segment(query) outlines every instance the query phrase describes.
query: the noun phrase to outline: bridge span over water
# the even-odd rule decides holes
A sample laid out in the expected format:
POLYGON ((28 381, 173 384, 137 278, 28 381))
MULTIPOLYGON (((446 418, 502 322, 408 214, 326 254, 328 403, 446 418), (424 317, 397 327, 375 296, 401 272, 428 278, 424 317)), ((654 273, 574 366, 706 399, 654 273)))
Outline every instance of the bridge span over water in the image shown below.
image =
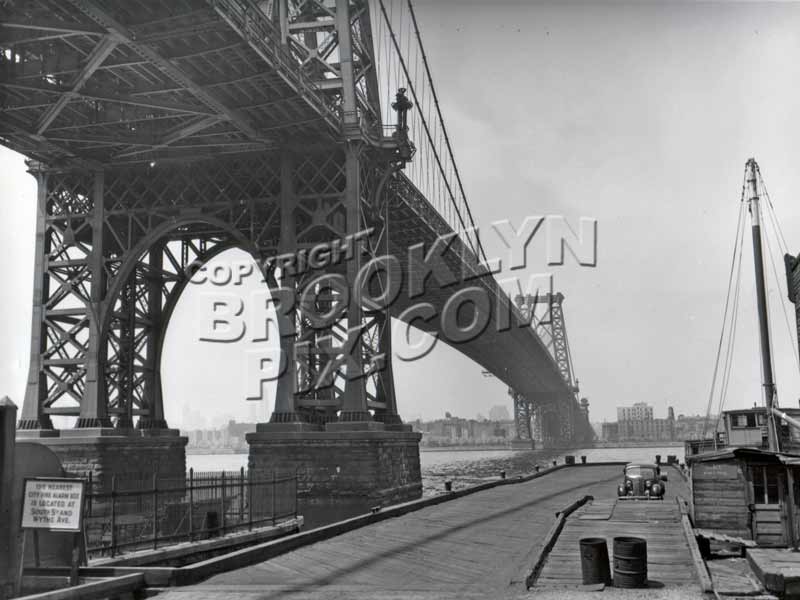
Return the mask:
MULTIPOLYGON (((311 304, 299 302, 284 319, 281 346, 289 360, 278 384, 275 412, 258 434, 267 437, 343 435, 389 436, 397 444, 417 443, 398 417, 391 364, 390 316, 412 322, 416 327, 448 337, 442 319, 447 301, 471 288, 485 292, 486 304, 465 302, 456 323, 486 322, 481 334, 451 344, 508 385, 536 414, 546 444, 582 443, 592 434, 573 387, 538 334, 482 265, 486 259, 461 182, 411 2, 404 0, 31 0, 4 2, 0 8, 1 83, 0 142, 30 158, 30 171, 38 183, 34 300, 30 370, 18 434, 47 440, 77 467, 90 463, 78 446, 102 454, 106 438, 137 437, 154 444, 181 445, 164 420, 159 354, 169 318, 193 267, 231 247, 243 248, 259 261, 356 236, 351 259, 304 272, 269 271, 267 280, 297 293, 317 290, 311 304), (403 279, 396 302, 380 307, 335 286, 324 288, 318 277, 335 275, 351 289, 365 266, 389 255, 403 279), (422 281, 425 265, 407 249, 421 243, 426 253, 440 236, 453 236, 434 275, 422 281), (52 416, 76 417, 74 430, 54 430, 52 416), (421 301, 433 307, 424 319, 409 309, 421 301), (410 299, 409 282, 424 283, 424 294, 410 299), (320 326, 312 317, 327 310, 335 316, 320 326)), ((179 468, 140 448, 120 455, 162 469, 179 468)), ((383 290, 392 282, 380 271, 369 283, 383 290)))

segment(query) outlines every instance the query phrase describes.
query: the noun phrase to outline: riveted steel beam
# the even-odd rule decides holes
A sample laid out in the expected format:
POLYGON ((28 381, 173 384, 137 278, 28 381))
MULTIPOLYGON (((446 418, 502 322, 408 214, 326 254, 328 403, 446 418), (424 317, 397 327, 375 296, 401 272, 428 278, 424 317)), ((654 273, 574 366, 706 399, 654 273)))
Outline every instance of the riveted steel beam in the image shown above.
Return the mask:
POLYGON ((205 89, 197 83, 182 69, 174 64, 151 47, 136 40, 134 34, 91 0, 68 0, 83 13, 104 28, 136 53, 149 61, 167 76, 187 90, 223 118, 230 121, 239 129, 253 139, 260 140, 261 136, 249 120, 239 112, 228 107, 211 92, 205 89))
POLYGON ((49 125, 54 121, 64 108, 75 96, 96 70, 105 60, 117 46, 119 42, 113 36, 105 36, 95 47, 87 58, 84 67, 76 76, 71 83, 70 90, 60 96, 56 102, 42 116, 36 125, 35 131, 37 135, 42 135, 49 125))

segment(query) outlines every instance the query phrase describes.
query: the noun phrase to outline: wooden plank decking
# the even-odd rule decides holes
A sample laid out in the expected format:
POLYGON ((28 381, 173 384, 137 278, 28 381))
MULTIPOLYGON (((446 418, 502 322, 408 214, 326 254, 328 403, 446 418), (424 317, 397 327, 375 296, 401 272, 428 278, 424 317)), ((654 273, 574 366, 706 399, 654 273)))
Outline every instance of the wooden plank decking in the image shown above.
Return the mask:
POLYGON ((795 597, 800 594, 800 553, 784 548, 748 548, 746 553, 748 562, 755 573, 768 591, 782 596, 785 595, 795 597))
POLYGON ((162 600, 263 600, 282 598, 437 598, 500 597, 525 593, 524 581, 530 569, 542 538, 553 524, 556 512, 580 496, 590 494, 601 500, 613 498, 621 471, 620 466, 580 466, 559 471, 526 483, 498 487, 359 529, 297 550, 259 564, 215 576, 199 585, 170 590, 158 596, 162 600))
POLYGON ((681 522, 681 513, 675 501, 676 495, 686 497, 688 490, 684 481, 669 471, 672 480, 667 485, 668 493, 663 501, 636 501, 596 500, 578 511, 568 519, 560 536, 536 582, 535 589, 551 587, 578 586, 582 581, 579 547, 579 539, 587 537, 602 537, 607 539, 611 570, 613 576, 613 538, 619 536, 632 536, 645 538, 647 542, 648 564, 648 577, 653 588, 662 585, 670 587, 697 583, 695 567, 681 522))

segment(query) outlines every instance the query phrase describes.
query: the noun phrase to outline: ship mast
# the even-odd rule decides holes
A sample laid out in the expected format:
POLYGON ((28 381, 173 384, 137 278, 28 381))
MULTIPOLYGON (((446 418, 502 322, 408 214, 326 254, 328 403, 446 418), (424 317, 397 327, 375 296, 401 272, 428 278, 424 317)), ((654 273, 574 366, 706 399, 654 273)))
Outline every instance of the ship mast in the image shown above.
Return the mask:
POLYGON ((769 449, 773 451, 780 451, 779 442, 774 414, 773 414, 775 391, 766 295, 761 233, 761 219, 758 186, 758 166, 754 158, 750 158, 746 164, 746 183, 748 187, 748 205, 751 218, 757 298, 757 306, 760 335, 760 342, 762 369, 762 384, 766 409, 769 449))

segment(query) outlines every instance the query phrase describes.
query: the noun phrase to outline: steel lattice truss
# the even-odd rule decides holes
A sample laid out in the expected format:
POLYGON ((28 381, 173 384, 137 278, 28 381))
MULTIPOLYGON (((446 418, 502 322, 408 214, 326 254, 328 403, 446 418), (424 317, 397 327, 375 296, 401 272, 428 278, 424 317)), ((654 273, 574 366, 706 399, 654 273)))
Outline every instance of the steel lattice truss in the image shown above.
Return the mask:
MULTIPOLYGON (((181 167, 124 169, 93 173, 39 171, 40 208, 43 212, 40 283, 39 342, 31 357, 39 362, 39 376, 29 381, 29 393, 38 395, 39 415, 24 426, 32 428, 49 425, 49 415, 87 415, 79 426, 109 426, 113 417, 118 426, 130 426, 136 416, 140 427, 164 427, 158 378, 161 346, 174 307, 195 268, 230 247, 242 247, 262 262, 277 253, 281 238, 281 156, 276 154, 181 167)), ((345 238, 343 155, 307 156, 289 169, 297 245, 303 247, 345 238)), ((296 356, 298 389, 311 391, 300 395, 299 406, 323 417, 340 409, 347 367, 331 372, 329 384, 319 389, 310 384, 318 381, 326 363, 342 352, 348 326, 346 316, 327 330, 313 329, 301 310, 297 313, 297 325, 306 353, 296 356)), ((388 334, 385 312, 365 310, 360 351, 364 358, 368 407, 382 415, 394 400, 390 368, 370 357, 385 353, 388 334)), ((372 227, 377 245, 384 227, 378 212, 364 209, 359 227, 372 227)), ((307 281, 299 277, 295 283, 300 290, 307 281)))
MULTIPOLYGON (((361 266, 377 255, 405 256, 408 246, 453 233, 447 222, 400 170, 413 154, 413 145, 399 125, 392 135, 383 135, 390 117, 381 114, 368 0, 5 0, 0 7, 0 143, 27 155, 39 185, 31 368, 20 427, 31 429, 51 427, 51 415, 78 416, 77 427, 165 427, 160 386, 160 355, 166 327, 193 268, 231 247, 242 248, 259 261, 370 230, 372 235, 358 241, 354 260, 325 268, 353 283, 361 266)), ((379 420, 392 424, 398 420, 392 379, 389 311, 352 302, 326 330, 313 327, 307 309, 298 306, 292 316, 298 344, 280 342, 290 354, 287 376, 279 381, 276 421, 379 420), (359 333, 356 344, 349 344, 354 327, 359 333)), ((485 336, 459 349, 521 391, 556 393, 565 384, 535 333, 515 327, 502 338, 495 313, 485 336), (522 350, 529 363, 507 365, 496 344, 522 350)), ((449 269, 488 292, 498 312, 513 308, 492 277, 485 277, 473 252, 458 238, 443 258, 449 269)), ((304 290, 319 272, 292 273, 279 270, 263 273, 269 284, 304 290)), ((428 292, 425 298, 440 310, 455 288, 428 292)), ((322 308, 337 301, 334 291, 317 296, 322 308)), ((424 324, 435 332, 439 321, 424 324)))
MULTIPOLYGON (((2 143, 51 165, 66 164, 92 166, 172 159, 191 159, 290 146, 305 148, 338 138, 342 110, 343 84, 340 70, 336 12, 330 2, 298 1, 266 3, 249 0, 138 0, 123 2, 84 0, 17 0, 0 4, 0 32, 3 111, 2 143), (320 43, 316 32, 328 33, 320 43)), ((368 6, 365 1, 351 1, 350 18, 357 96, 365 134, 381 135, 368 6)))
POLYGON ((527 300, 520 296, 516 301, 531 319, 534 327, 551 354, 564 381, 567 386, 568 396, 560 401, 554 402, 533 402, 513 390, 508 390, 514 401, 514 414, 517 431, 517 438, 537 440, 548 446, 568 442, 589 441, 593 440, 593 434, 585 414, 580 407, 578 383, 574 378, 563 309, 564 294, 559 293, 527 300), (546 312, 537 318, 536 313, 537 304, 545 304, 547 308, 546 312))

